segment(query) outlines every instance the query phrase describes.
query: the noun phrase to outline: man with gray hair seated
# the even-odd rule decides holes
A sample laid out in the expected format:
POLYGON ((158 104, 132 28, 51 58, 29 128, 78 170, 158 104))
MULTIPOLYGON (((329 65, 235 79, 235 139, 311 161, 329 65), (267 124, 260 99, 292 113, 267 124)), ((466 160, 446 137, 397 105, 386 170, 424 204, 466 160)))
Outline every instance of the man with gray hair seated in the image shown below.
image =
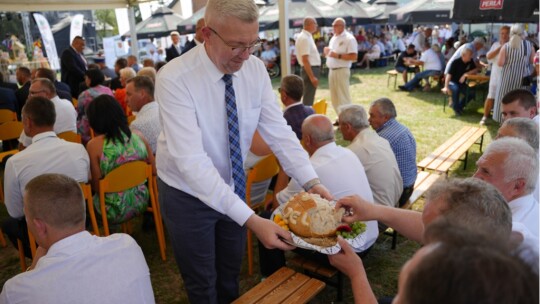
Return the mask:
POLYGON ((477 170, 473 176, 494 185, 500 191, 507 201, 512 211, 513 221, 523 224, 532 234, 538 238, 539 232, 539 208, 537 200, 532 194, 538 179, 539 162, 537 152, 523 140, 518 138, 509 137, 505 137, 496 140, 491 143, 477 162, 477 170))
POLYGON ((395 156, 403 182, 403 190, 399 200, 399 206, 403 206, 412 194, 417 175, 416 158, 416 142, 414 136, 407 127, 396 120, 397 114, 396 108, 391 100, 387 98, 379 98, 371 103, 369 111, 369 123, 376 132, 380 136, 388 141, 395 156))
POLYGON ((27 271, 16 276, 5 283, 0 298, 1 303, 154 303, 154 299, 148 267, 141 249, 128 234, 116 234, 106 237, 96 237, 85 231, 86 206, 79 183, 66 175, 50 173, 35 177, 26 184, 24 196, 24 210, 27 225, 39 246, 36 251, 32 264, 27 271))
POLYGON ((538 127, 532 119, 520 117, 516 117, 505 120, 497 132, 497 139, 505 137, 515 137, 520 138, 524 140, 538 153, 539 147, 539 134, 538 127))
POLYGON ((358 158, 363 166, 372 191, 375 203, 392 207, 398 206, 398 201, 403 190, 403 182, 395 156, 388 141, 380 136, 370 128, 366 111, 362 106, 354 104, 342 106, 339 118, 339 128, 343 135, 343 138, 351 143, 347 148, 351 150, 358 158))

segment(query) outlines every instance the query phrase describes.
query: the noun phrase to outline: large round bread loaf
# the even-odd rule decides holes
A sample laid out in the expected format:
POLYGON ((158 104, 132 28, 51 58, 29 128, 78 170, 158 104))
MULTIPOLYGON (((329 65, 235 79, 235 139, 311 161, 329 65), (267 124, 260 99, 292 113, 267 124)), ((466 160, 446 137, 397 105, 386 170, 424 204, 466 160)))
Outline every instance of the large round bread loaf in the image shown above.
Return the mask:
POLYGON ((290 230, 300 237, 327 237, 336 235, 336 229, 341 222, 344 211, 342 207, 337 213, 333 206, 325 199, 316 194, 310 194, 305 192, 301 192, 291 198, 284 207, 282 212, 285 219, 287 219, 290 230))

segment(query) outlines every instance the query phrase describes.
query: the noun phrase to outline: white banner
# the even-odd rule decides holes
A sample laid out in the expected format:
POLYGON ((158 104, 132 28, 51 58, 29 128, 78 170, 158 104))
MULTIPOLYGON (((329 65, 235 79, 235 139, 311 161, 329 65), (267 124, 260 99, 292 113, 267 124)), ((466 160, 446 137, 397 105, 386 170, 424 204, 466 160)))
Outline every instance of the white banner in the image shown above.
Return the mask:
POLYGON ((35 12, 33 15, 38 26, 47 55, 47 56, 51 69, 58 70, 60 69, 60 66, 54 38, 48 22, 44 16, 35 12))
POLYGON ((80 36, 82 37, 84 17, 82 14, 78 14, 74 16, 73 16, 71 21, 70 34, 70 38, 69 43, 71 44, 76 36, 80 36))

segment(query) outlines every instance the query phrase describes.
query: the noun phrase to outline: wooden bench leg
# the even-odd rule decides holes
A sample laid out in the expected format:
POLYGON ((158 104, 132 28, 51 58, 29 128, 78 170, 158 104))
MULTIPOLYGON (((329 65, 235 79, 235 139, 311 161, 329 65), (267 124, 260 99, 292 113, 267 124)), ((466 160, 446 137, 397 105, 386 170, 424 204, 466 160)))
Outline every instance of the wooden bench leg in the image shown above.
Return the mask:
POLYGON ((394 78, 394 89, 396 89, 397 81, 397 75, 395 75, 394 78))

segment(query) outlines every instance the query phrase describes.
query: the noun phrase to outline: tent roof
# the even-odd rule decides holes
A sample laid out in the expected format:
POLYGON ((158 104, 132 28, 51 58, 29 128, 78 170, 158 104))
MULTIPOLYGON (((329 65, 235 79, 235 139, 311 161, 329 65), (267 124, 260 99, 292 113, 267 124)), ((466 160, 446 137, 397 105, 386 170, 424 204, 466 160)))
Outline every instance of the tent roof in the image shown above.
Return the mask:
POLYGON ((38 1, 32 0, 0 0, 0 11, 33 11, 78 10, 98 9, 119 8, 124 8, 131 4, 146 2, 151 0, 94 0, 90 1, 80 0, 42 0, 38 1))

